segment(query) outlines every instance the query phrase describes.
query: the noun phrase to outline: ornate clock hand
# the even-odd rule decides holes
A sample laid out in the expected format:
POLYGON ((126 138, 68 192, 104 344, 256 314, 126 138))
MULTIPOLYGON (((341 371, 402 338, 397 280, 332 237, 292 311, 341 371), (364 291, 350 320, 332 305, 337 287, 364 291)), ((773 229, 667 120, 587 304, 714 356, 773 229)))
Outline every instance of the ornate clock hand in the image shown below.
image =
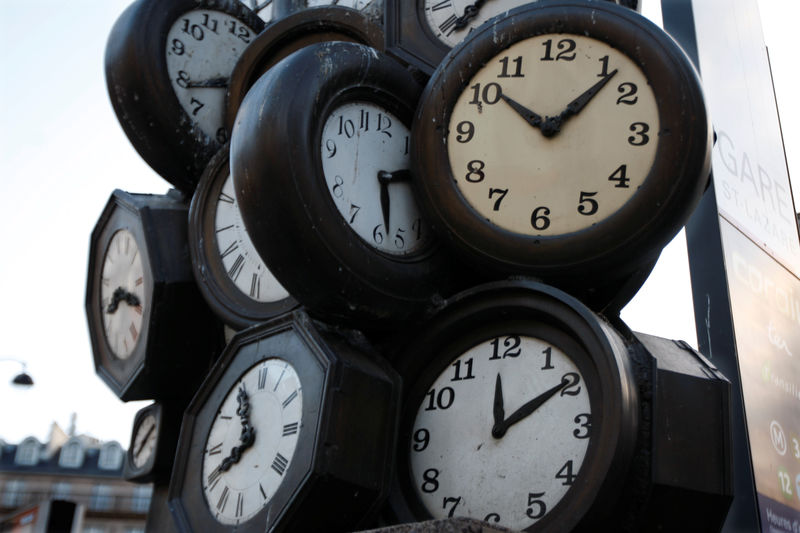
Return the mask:
POLYGON ((504 422, 504 414, 502 386, 500 374, 498 372, 496 379, 493 412, 494 424, 493 429, 504 422))
POLYGON ((474 3, 465 7, 463 15, 457 18, 454 24, 454 28, 459 30, 464 28, 468 25, 469 21, 477 15, 483 5, 487 0, 476 0, 474 3))
POLYGON ((391 173, 381 170, 377 175, 380 187, 380 201, 385 229, 387 233, 389 232, 390 210, 390 200, 388 188, 389 182, 392 177, 391 173))
POLYGON ((123 301, 132 307, 140 306, 140 300, 136 295, 126 290, 122 287, 118 287, 112 295, 111 301, 106 309, 107 314, 111 314, 115 313, 119 306, 119 303, 123 301))
POLYGON ((571 382, 563 376, 559 384, 544 392, 535 398, 527 402, 514 412, 506 419, 494 425, 492 429, 492 436, 496 438, 502 438, 510 427, 514 424, 522 420, 531 414, 549 399, 571 382))

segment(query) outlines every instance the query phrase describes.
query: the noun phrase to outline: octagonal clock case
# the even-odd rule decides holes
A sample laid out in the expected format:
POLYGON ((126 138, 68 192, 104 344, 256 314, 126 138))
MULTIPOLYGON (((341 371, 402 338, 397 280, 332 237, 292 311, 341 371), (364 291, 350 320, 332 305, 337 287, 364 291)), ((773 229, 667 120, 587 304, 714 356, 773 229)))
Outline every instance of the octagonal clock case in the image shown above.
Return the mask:
POLYGON ((309 319, 306 314, 298 310, 236 335, 187 409, 184 418, 168 497, 174 517, 183 531, 221 532, 232 530, 246 532, 281 531, 352 531, 377 510, 389 488, 399 402, 399 381, 395 372, 356 334, 333 330, 309 319))
POLYGON ((224 124, 224 103, 231 72, 236 60, 264 27, 264 21, 238 0, 136 0, 121 15, 112 29, 107 42, 105 54, 105 69, 107 86, 112 105, 122 127, 135 149, 150 166, 165 179, 184 192, 191 193, 210 159, 228 139, 224 124))
POLYGON ((417 206, 411 185, 415 178, 409 170, 409 121, 420 87, 406 69, 376 50, 354 42, 317 43, 298 50, 268 70, 249 91, 237 116, 231 142, 231 170, 242 216, 255 246, 279 281, 314 316, 360 328, 393 328, 402 322, 417 320, 421 312, 454 285, 466 268, 454 268, 444 249, 440 247, 417 206))
POLYGON ((420 204, 438 234, 465 257, 499 276, 526 274, 569 289, 620 279, 652 262, 686 222, 709 182, 711 129, 698 76, 684 52, 666 33, 636 12, 609 2, 536 2, 512 10, 478 27, 440 63, 421 98, 413 123, 411 157, 420 204))
POLYGON ((85 306, 96 372, 122 401, 149 399, 185 398, 194 392, 223 346, 222 324, 211 312, 199 292, 192 273, 187 240, 188 207, 181 194, 174 190, 166 195, 135 194, 114 190, 91 235, 85 306))
POLYGON ((625 339, 608 323, 571 296, 555 288, 531 281, 515 280, 478 285, 452 298, 406 345, 396 364, 404 383, 403 404, 398 441, 396 483, 389 502, 396 521, 402 523, 463 515, 516 530, 568 532, 579 526, 603 523, 613 514, 635 456, 641 407, 633 365, 625 339))

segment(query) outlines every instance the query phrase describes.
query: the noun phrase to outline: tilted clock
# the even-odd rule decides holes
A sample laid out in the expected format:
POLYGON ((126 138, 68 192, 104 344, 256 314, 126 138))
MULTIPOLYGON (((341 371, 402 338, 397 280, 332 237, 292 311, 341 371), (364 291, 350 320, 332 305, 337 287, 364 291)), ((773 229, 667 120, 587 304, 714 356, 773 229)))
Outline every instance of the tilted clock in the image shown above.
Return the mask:
POLYGON ((192 275, 186 233, 188 207, 179 193, 164 195, 131 194, 115 189, 91 235, 85 306, 96 371, 117 396, 124 400, 187 398, 200 383, 222 345, 222 326, 202 299, 192 275))
POLYGON ((264 22, 242 3, 235 0, 137 0, 126 9, 114 25, 107 41, 105 57, 106 81, 110 99, 122 127, 132 144, 145 161, 165 179, 184 192, 191 193, 210 159, 227 140, 227 133, 224 127, 224 102, 231 72, 236 60, 264 27, 264 22))
POLYGON ((475 30, 434 74, 421 99, 414 122, 411 153, 421 205, 439 234, 470 260, 500 275, 529 274, 559 286, 581 289, 627 276, 653 261, 684 224, 708 184, 711 132, 699 80, 687 56, 667 34, 637 13, 607 2, 538 2, 515 9, 475 30))
POLYGON ((399 397, 399 381, 394 371, 375 354, 365 350, 365 339, 347 333, 335 332, 309 319, 303 312, 293 312, 236 335, 186 410, 168 497, 175 517, 183 530, 210 532, 237 531, 351 531, 375 512, 388 491, 399 397))

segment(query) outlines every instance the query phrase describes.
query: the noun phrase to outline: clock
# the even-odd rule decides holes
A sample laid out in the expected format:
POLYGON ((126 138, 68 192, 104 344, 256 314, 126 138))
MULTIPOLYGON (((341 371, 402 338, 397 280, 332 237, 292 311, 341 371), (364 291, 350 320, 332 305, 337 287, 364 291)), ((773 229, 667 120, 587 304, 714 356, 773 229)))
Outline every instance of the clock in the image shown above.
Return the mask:
POLYGON ((411 186, 414 176, 409 171, 409 122, 420 88, 408 72, 391 59, 366 46, 351 42, 311 44, 281 61, 260 78, 245 98, 234 128, 231 146, 231 169, 242 216, 253 242, 281 284, 315 316, 363 328, 393 328, 402 322, 416 319, 457 277, 417 207, 411 186))
POLYGON ((124 11, 111 30, 105 50, 106 81, 112 105, 123 129, 136 150, 151 167, 174 186, 188 193, 192 192, 208 161, 227 140, 224 124, 225 93, 233 66, 238 57, 264 27, 264 22, 242 3, 235 0, 137 0, 124 11))
POLYGON ((192 394, 218 353, 222 342, 222 326, 205 304, 192 275, 187 240, 187 207, 181 195, 175 191, 165 195, 132 194, 115 189, 91 234, 85 306, 96 372, 122 401, 149 399, 180 399, 192 394), (183 386, 176 388, 175 381, 179 379, 183 386))
POLYGON ((332 5, 351 8, 377 14, 382 13, 382 8, 383 0, 274 0, 275 5, 273 9, 277 18, 286 16, 290 14, 310 8, 320 6, 332 5))
POLYGON ((375 354, 358 334, 336 331, 310 320, 304 312, 296 311, 236 334, 185 413, 169 494, 170 505, 181 530, 211 532, 236 531, 329 531, 352 530, 375 512, 388 491, 399 401, 399 383, 396 373, 375 354))
MULTIPOLYGON (((225 122, 228 132, 232 130, 238 110, 249 89, 267 70, 294 51, 314 43, 336 41, 355 42, 367 45, 379 50, 383 48, 384 40, 382 28, 363 13, 348 7, 337 5, 324 6, 317 2, 316 7, 292 12, 278 19, 272 24, 252 42, 237 61, 232 72, 226 98, 226 117, 225 122)), ((280 7, 276 4, 276 11, 280 11, 280 7)))
POLYGON ((135 414, 130 445, 125 457, 123 477, 127 480, 142 483, 168 480, 172 465, 181 422, 182 408, 175 408, 173 403, 167 406, 161 403, 153 403, 143 408, 135 414))
POLYGON ((652 262, 688 219, 708 183, 711 131, 698 78, 688 58, 668 35, 636 12, 605 2, 538 3, 522 6, 475 30, 436 70, 420 101, 412 132, 412 170, 424 179, 415 180, 422 208, 439 234, 466 258, 498 276, 526 274, 571 290, 619 281, 652 262))
MULTIPOLYGON (((429 76, 433 72, 448 52, 466 38, 469 34, 488 20, 521 5, 532 3, 531 0, 493 0, 489 2, 482 0, 385 0, 386 52, 429 76)), ((639 0, 609 0, 632 9, 638 9, 639 0)))
POLYGON ((293 309, 298 304, 274 277, 256 250, 243 223, 229 170, 229 148, 227 143, 211 160, 193 196, 189 212, 189 244, 194 274, 201 292, 212 310, 227 324, 239 329, 253 325, 293 309))
POLYGON ((275 12, 275 0, 238 0, 241 2, 252 11, 257 14, 260 18, 266 22, 269 22, 277 18, 275 12))
POLYGON ((398 444, 396 486, 390 501, 399 522, 463 516, 523 531, 571 531, 613 511, 633 458, 639 422, 639 395, 626 342, 605 320, 562 291, 540 283, 518 280, 482 284, 454 297, 404 348, 397 366, 405 384, 398 444))

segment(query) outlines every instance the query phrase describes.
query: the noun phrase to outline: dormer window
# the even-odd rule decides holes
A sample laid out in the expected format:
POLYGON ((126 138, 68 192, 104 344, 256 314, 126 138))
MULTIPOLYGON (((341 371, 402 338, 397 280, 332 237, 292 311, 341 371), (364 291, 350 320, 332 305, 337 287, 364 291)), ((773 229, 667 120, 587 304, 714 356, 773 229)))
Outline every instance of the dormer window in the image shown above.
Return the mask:
POLYGON ((78 468, 82 465, 84 456, 84 448, 81 442, 75 438, 69 440, 62 446, 59 458, 59 466, 66 468, 78 468))
POLYGON ((33 437, 27 437, 17 448, 15 458, 15 464, 30 466, 37 464, 39 460, 41 445, 37 439, 33 437))
POLYGON ((121 468, 123 457, 123 451, 120 445, 116 442, 112 441, 104 444, 100 450, 98 461, 98 467, 107 470, 115 470, 121 468))

